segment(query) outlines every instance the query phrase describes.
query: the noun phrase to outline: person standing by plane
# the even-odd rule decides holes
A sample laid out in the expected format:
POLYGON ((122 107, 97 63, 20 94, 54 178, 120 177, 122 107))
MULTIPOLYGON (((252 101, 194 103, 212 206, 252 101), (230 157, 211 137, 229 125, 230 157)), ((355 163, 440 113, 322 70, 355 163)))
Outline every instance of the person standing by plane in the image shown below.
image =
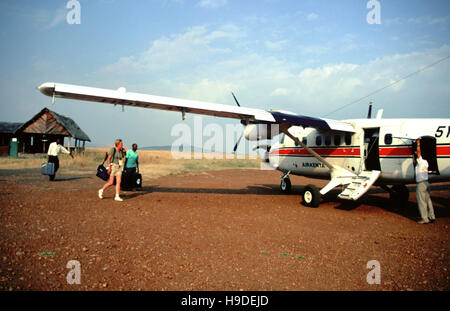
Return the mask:
POLYGON ((59 168, 59 160, 58 155, 62 152, 66 154, 69 154, 72 158, 73 159, 74 158, 72 154, 65 148, 61 145, 61 139, 57 138, 55 142, 52 142, 49 146, 48 153, 48 162, 50 163, 54 163, 54 173, 53 175, 49 175, 49 180, 52 181, 56 178, 55 177, 56 173, 59 168))
POLYGON ((417 161, 415 169, 416 181, 417 184, 416 189, 416 194, 420 215, 422 219, 417 223, 424 224, 434 222, 435 218, 434 210, 430 196, 430 185, 428 181, 428 161, 422 158, 420 143, 420 138, 417 141, 417 150, 416 148, 417 161))
POLYGON ((115 143, 115 147, 112 147, 108 153, 107 161, 108 167, 108 173, 110 177, 107 183, 98 191, 98 195, 100 199, 103 199, 103 193, 108 187, 112 186, 114 182, 114 178, 116 178, 115 197, 114 201, 124 201, 120 196, 120 189, 122 174, 124 163, 125 149, 123 148, 123 144, 121 139, 116 139, 115 143))
POLYGON ((138 161, 139 157, 137 150, 138 148, 137 144, 134 143, 132 146, 132 150, 128 150, 126 154, 126 160, 125 169, 130 175, 139 171, 139 165, 138 161))

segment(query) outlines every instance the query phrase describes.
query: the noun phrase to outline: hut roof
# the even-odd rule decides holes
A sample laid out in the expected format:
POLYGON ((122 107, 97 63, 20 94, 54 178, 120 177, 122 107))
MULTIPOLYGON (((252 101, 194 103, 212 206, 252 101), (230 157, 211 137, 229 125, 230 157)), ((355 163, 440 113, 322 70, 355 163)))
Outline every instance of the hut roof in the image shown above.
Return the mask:
POLYGON ((0 122, 0 133, 5 133, 12 134, 24 123, 12 122, 0 122))
POLYGON ((59 114, 46 108, 44 108, 32 118, 28 121, 24 123, 18 128, 17 127, 16 132, 34 133, 45 134, 53 134, 69 136, 80 140, 87 141, 91 141, 87 134, 70 118, 59 114))

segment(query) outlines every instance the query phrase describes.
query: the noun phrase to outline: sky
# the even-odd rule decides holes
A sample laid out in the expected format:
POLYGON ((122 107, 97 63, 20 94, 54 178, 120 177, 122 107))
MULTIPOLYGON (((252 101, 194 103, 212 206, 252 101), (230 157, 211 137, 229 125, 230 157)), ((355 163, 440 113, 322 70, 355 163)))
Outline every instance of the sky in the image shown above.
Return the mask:
MULTIPOLYGON (((203 127, 209 124, 238 124, 238 120, 209 117, 196 118, 190 114, 183 122, 179 113, 130 107, 121 108, 103 104, 59 99, 52 106, 51 99, 43 95, 35 88, 46 81, 114 89, 125 87, 126 91, 234 105, 232 91, 244 107, 287 110, 303 115, 336 119, 362 118, 366 116, 369 102, 374 102, 374 110, 383 109, 385 118, 450 118, 450 58, 431 67, 422 69, 450 55, 450 0, 378 0, 379 12, 367 0, 190 0, 80 0, 80 24, 69 23, 67 16, 73 12, 68 0, 30 1, 0 0, 0 94, 0 121, 25 122, 45 107, 72 118, 91 138, 93 146, 111 145, 115 138, 122 138, 128 148, 135 142, 141 147, 170 145, 178 138, 170 134, 175 125, 185 123, 194 131, 193 120, 202 120, 203 127), (366 96, 416 71, 421 71, 371 96, 366 96), (380 23, 370 23, 377 12, 380 23)), ((234 144, 234 138, 226 143, 228 152, 234 144)))

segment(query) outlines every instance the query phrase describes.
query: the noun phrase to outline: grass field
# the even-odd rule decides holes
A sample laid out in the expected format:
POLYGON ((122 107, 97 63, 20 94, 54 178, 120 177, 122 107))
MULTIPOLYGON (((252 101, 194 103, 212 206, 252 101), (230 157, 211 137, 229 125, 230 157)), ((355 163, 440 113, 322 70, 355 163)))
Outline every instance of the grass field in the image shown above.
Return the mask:
MULTIPOLYGON (((260 160, 255 158, 244 158, 233 155, 191 154, 189 159, 176 159, 181 157, 186 154, 174 154, 170 151, 142 150, 138 150, 139 154, 139 163, 140 173, 149 178, 155 178, 166 175, 211 170, 234 169, 238 168, 253 169, 258 169, 260 166, 260 160), (216 159, 212 158, 216 155, 216 159)), ((81 154, 75 154, 73 160, 69 155, 62 154, 59 156, 61 169, 71 172, 95 173, 98 165, 103 162, 107 148, 86 148, 85 152, 81 154)), ((30 156, 22 156, 17 158, 5 157, 0 158, 0 170, 15 170, 40 168, 42 163, 47 161, 47 156, 43 154, 30 156)))

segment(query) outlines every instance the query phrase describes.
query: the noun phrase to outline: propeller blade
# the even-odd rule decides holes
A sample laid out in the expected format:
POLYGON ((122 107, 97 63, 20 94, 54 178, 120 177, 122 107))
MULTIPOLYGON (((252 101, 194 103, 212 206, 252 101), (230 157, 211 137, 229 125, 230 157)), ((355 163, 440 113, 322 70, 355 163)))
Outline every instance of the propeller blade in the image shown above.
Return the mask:
POLYGON ((240 107, 240 105, 233 92, 231 92, 232 95, 238 107, 240 107))
MULTIPOLYGON (((244 133, 243 131, 236 143, 233 149, 233 153, 236 153, 236 151, 240 142, 241 138, 242 139, 244 133)), ((231 92, 232 95, 238 107, 241 107, 238 101, 233 92, 231 92)), ((241 120, 240 122, 243 126, 247 126, 249 122, 247 121, 249 120, 241 120)))
POLYGON ((241 138, 242 140, 243 134, 244 133, 242 133, 236 143, 233 149, 233 153, 236 153, 236 151, 240 142, 241 138))

